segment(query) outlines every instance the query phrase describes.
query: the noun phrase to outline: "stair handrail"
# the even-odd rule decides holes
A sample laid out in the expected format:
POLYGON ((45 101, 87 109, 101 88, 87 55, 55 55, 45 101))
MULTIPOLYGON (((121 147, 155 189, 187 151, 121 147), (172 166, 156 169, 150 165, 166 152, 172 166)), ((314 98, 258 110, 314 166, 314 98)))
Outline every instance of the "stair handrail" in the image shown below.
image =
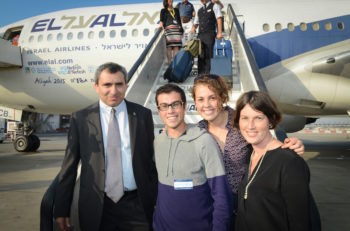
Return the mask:
MULTIPOLYGON (((238 35, 240 37, 243 46, 248 58, 249 64, 250 65, 255 79, 258 86, 259 90, 263 91, 268 92, 267 88, 263 80, 262 76, 255 60, 255 58, 250 46, 249 45, 240 24, 239 23, 236 15, 231 4, 228 4, 228 8, 227 12, 229 17, 231 16, 232 18, 231 20, 233 21, 237 29, 238 35)), ((230 30, 231 31, 232 29, 232 24, 230 30)))
POLYGON ((149 43, 148 44, 144 50, 134 64, 130 69, 128 73, 127 82, 131 81, 130 80, 133 76, 139 67, 145 59, 147 55, 151 49, 155 42, 161 34, 162 30, 162 29, 160 26, 156 31, 156 32, 149 43))

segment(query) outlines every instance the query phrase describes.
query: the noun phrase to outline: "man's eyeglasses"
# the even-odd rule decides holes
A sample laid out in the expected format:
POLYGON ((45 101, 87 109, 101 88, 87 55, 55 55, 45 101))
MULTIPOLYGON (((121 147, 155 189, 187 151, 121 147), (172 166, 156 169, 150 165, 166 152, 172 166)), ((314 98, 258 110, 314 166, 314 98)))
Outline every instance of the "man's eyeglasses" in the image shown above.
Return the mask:
POLYGON ((183 103, 182 101, 176 101, 170 104, 163 103, 158 105, 158 107, 157 105, 158 110, 163 111, 167 111, 169 108, 170 107, 173 109, 177 109, 181 107, 182 107, 183 103))

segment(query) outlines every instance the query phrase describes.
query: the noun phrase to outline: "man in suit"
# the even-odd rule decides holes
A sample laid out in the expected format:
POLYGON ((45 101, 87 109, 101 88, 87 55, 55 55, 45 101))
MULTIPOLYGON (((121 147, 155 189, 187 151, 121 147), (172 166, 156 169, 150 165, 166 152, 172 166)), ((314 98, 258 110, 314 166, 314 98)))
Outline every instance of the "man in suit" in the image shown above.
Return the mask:
POLYGON ((157 173, 153 158, 154 152, 153 148, 154 130, 151 111, 137 104, 129 102, 124 99, 127 88, 126 78, 127 74, 123 67, 114 63, 107 63, 102 65, 96 70, 94 87, 100 98, 99 102, 72 114, 67 147, 59 177, 55 198, 54 216, 61 230, 71 230, 69 218, 74 186, 76 180, 78 163, 81 162, 80 188, 78 205, 80 226, 82 230, 124 231, 128 230, 143 231, 150 230, 153 212, 157 194, 157 173), (111 129, 111 124, 114 124, 116 129, 111 129), (110 146, 114 147, 115 153, 111 150, 110 146), (110 141, 112 136, 117 138, 110 141), (120 161, 115 161, 116 156, 120 161))

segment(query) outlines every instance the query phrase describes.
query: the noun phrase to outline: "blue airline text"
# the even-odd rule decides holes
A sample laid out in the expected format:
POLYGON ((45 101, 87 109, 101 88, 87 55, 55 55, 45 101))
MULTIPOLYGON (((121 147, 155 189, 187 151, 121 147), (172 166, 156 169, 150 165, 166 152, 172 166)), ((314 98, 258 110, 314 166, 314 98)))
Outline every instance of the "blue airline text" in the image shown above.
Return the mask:
MULTIPOLYGON (((123 26, 127 23, 123 22, 116 22, 116 14, 110 14, 112 15, 104 14, 103 15, 99 15, 95 20, 93 20, 96 16, 92 16, 84 22, 84 16, 80 16, 79 19, 78 25, 74 25, 70 28, 85 28, 89 25, 90 29, 96 26, 108 27, 106 26, 114 27, 119 26, 123 26), (93 22, 90 24, 91 20, 93 22)), ((74 16, 72 17, 68 17, 64 16, 60 19, 63 20, 67 20, 67 23, 63 24, 56 23, 56 18, 39 20, 33 26, 31 32, 50 31, 56 30, 65 29, 69 28, 72 24, 72 23, 78 18, 74 16)))
POLYGON ((127 25, 140 25, 147 21, 150 25, 159 24, 158 16, 159 18, 159 12, 157 11, 150 14, 147 12, 138 13, 140 12, 130 12, 124 11, 121 15, 117 15, 126 19, 125 21, 121 21, 116 18, 117 14, 107 14, 86 16, 68 16, 64 15, 60 18, 52 18, 39 20, 35 22, 31 30, 31 32, 51 31, 65 29, 75 29, 92 28, 97 26, 106 27, 115 27, 127 25))

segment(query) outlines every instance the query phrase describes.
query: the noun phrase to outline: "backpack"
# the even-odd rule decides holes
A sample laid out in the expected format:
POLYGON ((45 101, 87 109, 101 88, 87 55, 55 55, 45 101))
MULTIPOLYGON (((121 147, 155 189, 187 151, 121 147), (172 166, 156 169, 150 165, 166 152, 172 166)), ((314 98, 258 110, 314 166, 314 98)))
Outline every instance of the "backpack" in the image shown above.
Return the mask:
POLYGON ((184 50, 186 50, 190 53, 192 57, 200 56, 202 59, 204 54, 202 44, 200 40, 201 39, 190 39, 186 44, 184 48, 184 50))

